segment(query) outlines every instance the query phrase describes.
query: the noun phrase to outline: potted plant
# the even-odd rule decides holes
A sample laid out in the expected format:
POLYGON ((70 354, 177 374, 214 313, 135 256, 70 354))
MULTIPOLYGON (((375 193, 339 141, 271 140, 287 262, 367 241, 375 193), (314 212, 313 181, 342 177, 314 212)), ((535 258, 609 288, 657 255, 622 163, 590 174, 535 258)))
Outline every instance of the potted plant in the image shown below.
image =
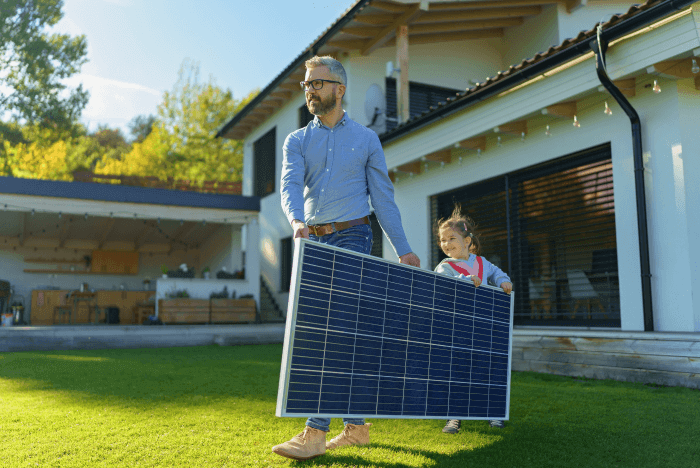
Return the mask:
POLYGON ((210 280, 210 268, 207 266, 202 270, 203 278, 208 280, 209 278, 210 280))
POLYGON ((164 278, 168 278, 168 268, 164 263, 162 266, 161 264, 162 277, 164 278))

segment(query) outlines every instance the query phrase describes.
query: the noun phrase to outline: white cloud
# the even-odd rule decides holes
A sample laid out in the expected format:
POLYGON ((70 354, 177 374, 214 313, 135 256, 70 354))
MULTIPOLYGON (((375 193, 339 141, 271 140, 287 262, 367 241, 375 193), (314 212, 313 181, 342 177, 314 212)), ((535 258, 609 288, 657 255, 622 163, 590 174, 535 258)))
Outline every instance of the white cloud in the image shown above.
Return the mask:
POLYGON ((82 120, 92 131, 100 124, 106 124, 113 128, 121 128, 124 133, 128 135, 128 122, 138 115, 156 114, 158 104, 161 102, 162 92, 136 83, 132 83, 109 79, 92 75, 82 74, 65 81, 69 87, 74 88, 80 83, 90 92, 90 99, 82 114, 82 120))

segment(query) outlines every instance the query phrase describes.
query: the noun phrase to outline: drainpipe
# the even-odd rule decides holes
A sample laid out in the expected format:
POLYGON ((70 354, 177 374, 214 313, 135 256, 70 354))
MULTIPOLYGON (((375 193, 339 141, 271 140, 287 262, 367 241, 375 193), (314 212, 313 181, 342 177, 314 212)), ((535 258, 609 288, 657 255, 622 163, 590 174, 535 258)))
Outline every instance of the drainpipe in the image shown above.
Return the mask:
POLYGON ((594 51, 597 59, 596 64, 596 69, 599 80, 606 89, 613 97, 625 112, 631 121, 633 144, 633 153, 636 199, 638 226, 639 250, 640 257, 644 326, 644 331, 654 331, 651 279, 647 222, 642 147, 642 135, 639 115, 619 89, 612 83, 607 74, 605 63, 605 54, 609 43, 602 38, 602 26, 598 25, 597 41, 591 42, 591 47, 594 51))

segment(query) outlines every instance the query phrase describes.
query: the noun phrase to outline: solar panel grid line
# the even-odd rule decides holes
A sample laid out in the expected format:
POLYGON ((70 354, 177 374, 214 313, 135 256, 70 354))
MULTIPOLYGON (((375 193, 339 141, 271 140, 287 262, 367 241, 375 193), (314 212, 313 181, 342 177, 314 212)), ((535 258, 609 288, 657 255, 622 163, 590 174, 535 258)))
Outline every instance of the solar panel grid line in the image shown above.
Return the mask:
POLYGON ((471 404, 484 406, 469 419, 487 419, 495 399, 505 396, 505 403, 499 402, 507 420, 509 399, 512 316, 512 298, 501 292, 497 300, 496 287, 482 287, 475 293, 455 279, 361 254, 299 240, 294 259, 299 264, 304 244, 309 249, 309 267, 301 274, 292 275, 297 284, 290 290, 288 325, 286 332, 277 415, 291 416, 310 415, 308 408, 296 403, 312 392, 320 392, 314 399, 319 416, 336 416, 367 417, 442 418, 453 414, 470 416, 471 404), (327 301, 325 317, 318 317, 317 305, 306 296, 321 296, 320 287, 327 287, 327 294, 317 302, 327 301), (339 274, 332 273, 325 278, 312 273, 328 261, 339 274), (321 367, 313 368, 319 363, 313 348, 322 346, 321 367), (401 404, 389 413, 382 415, 398 397, 401 404), (293 350, 295 331, 299 333, 297 349, 293 350), (498 301, 502 310, 497 315, 493 309, 498 301), (483 401, 470 402, 473 393, 483 401), (455 362, 459 363, 460 373, 454 374, 455 362), (436 394, 441 401, 433 409, 436 394), (311 279, 311 287, 302 279, 311 279), (314 373, 321 375, 317 378, 308 377, 314 373), (470 364, 465 370, 465 358, 470 364))

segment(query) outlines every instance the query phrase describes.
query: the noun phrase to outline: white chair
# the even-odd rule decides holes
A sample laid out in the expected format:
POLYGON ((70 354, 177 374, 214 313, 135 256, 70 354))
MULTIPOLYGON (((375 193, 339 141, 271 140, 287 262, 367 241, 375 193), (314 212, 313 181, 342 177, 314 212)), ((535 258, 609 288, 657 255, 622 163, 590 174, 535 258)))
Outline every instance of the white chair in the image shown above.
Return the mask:
POLYGON ((570 315, 570 319, 574 319, 580 305, 585 305, 587 313, 587 318, 591 320, 591 305, 597 305, 602 312, 604 317, 607 318, 604 308, 596 292, 585 273, 580 270, 567 270, 567 276, 571 298, 575 301, 573 309, 570 315))
POLYGON ((542 318, 552 318, 551 311, 552 304, 551 295, 553 291, 553 281, 545 281, 538 279, 529 278, 529 285, 530 311, 530 319, 540 319, 540 308, 542 312, 542 318))

